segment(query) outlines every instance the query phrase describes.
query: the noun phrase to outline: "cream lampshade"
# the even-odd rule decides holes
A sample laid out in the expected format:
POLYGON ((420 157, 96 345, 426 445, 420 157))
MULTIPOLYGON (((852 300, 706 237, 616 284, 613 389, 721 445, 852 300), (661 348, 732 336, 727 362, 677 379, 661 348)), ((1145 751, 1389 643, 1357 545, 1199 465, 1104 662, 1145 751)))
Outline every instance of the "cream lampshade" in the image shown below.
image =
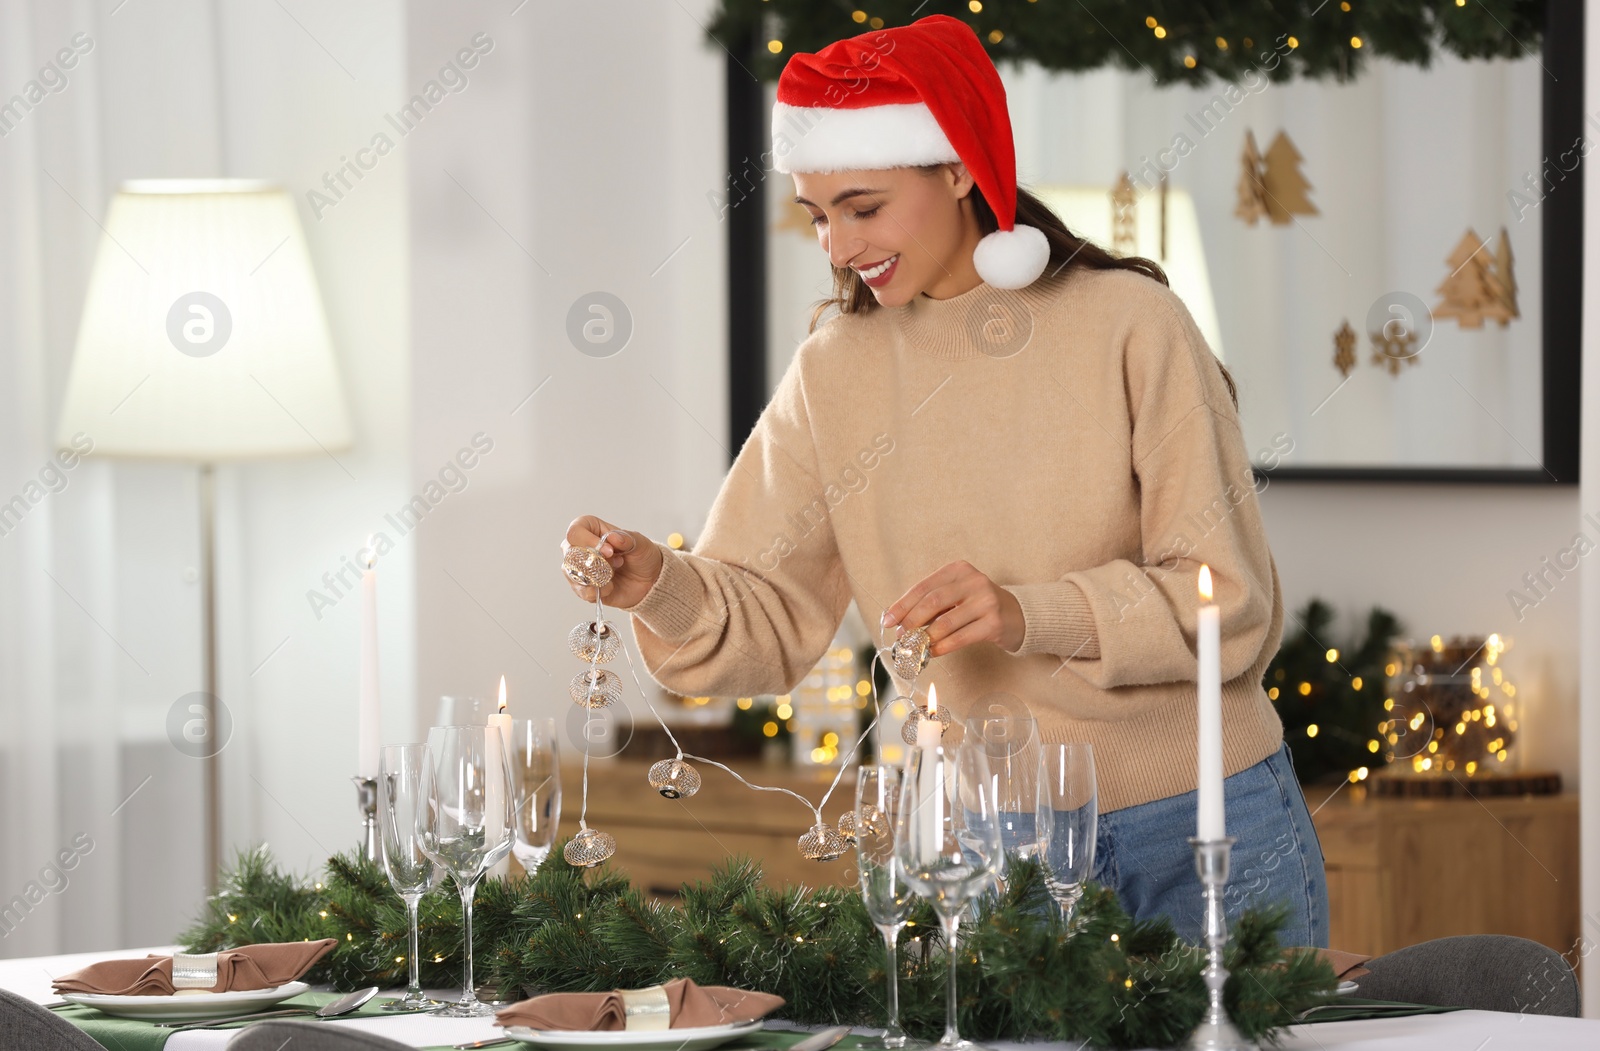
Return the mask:
POLYGON ((329 452, 349 446, 351 435, 329 333, 306 242, 290 195, 279 186, 251 180, 141 180, 125 183, 111 201, 90 278, 57 438, 65 446, 77 431, 92 437, 95 455, 164 458, 213 463, 263 457, 329 452))
POLYGON ((81 431, 93 441, 93 456, 185 460, 199 465, 199 551, 202 564, 204 732, 173 745, 204 764, 206 886, 215 889, 221 857, 221 755, 230 721, 217 693, 214 463, 293 455, 328 455, 351 444, 350 423, 305 237, 289 193, 273 184, 251 180, 142 180, 125 183, 111 200, 91 273, 57 434, 63 448, 81 431))

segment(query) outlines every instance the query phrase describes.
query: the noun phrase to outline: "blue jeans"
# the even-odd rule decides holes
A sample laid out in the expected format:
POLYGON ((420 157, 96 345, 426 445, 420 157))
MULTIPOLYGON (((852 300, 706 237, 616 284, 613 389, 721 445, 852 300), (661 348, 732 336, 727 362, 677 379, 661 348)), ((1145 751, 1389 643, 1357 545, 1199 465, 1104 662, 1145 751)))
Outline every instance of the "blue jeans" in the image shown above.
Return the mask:
MULTIPOLYGON (((1329 910, 1322 852, 1285 742, 1275 754, 1224 780, 1227 832, 1235 838, 1223 906, 1231 924, 1244 909, 1281 901, 1288 906, 1288 918, 1279 933, 1279 945, 1328 947, 1329 910)), ((1203 903, 1192 850, 1186 840, 1196 829, 1197 793, 1193 791, 1100 815, 1097 828, 1094 880, 1115 889, 1124 908, 1137 920, 1167 915, 1182 939, 1197 943, 1202 935, 1203 903)))

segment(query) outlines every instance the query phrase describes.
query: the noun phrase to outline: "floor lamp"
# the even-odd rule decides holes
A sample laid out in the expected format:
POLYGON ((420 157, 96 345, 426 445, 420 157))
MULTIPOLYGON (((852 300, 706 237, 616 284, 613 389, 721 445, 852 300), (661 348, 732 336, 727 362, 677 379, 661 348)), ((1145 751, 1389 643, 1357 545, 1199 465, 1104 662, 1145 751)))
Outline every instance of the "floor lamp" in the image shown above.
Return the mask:
POLYGON ((291 196, 277 185, 253 180, 131 180, 111 199, 90 277, 58 430, 58 442, 65 448, 78 433, 92 438, 94 456, 183 461, 198 465, 203 642, 203 728, 173 745, 204 762, 206 887, 214 892, 221 863, 221 751, 227 741, 218 739, 218 675, 215 587, 215 465, 256 459, 305 455, 327 456, 350 445, 350 425, 327 324, 306 241, 291 196))

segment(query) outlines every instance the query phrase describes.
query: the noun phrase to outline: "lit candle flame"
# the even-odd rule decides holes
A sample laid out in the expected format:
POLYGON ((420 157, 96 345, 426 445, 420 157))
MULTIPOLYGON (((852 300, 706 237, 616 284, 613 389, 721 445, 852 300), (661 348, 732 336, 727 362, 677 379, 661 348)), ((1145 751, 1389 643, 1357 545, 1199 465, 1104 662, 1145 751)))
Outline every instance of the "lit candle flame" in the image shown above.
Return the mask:
POLYGON ((370 570, 374 568, 377 556, 375 549, 375 535, 369 533, 364 550, 363 560, 366 569, 370 570))
POLYGON ((928 694, 928 704, 927 709, 930 717, 934 716, 937 710, 937 705, 936 686, 930 683, 928 694))
POLYGON ((504 676, 502 675, 499 682, 498 705, 499 712, 503 714, 507 709, 507 700, 506 681, 504 676))
POLYGON ((1199 573, 1198 589, 1202 601, 1208 603, 1212 602, 1213 592, 1212 577, 1208 566, 1202 563, 1199 573))

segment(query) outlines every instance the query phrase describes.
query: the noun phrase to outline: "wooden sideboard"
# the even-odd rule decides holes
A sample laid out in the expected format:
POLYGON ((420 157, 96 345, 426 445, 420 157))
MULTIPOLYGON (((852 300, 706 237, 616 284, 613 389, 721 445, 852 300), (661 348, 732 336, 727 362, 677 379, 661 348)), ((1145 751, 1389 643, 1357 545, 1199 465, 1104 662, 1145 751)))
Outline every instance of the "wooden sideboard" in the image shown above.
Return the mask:
MULTIPOLYGON (((1533 939, 1575 958, 1581 930, 1578 896, 1578 805, 1576 795, 1482 799, 1376 799, 1351 786, 1330 795, 1326 787, 1306 791, 1327 865, 1332 947, 1375 955, 1421 941, 1454 934, 1504 933, 1533 939)), ((719 769, 700 767, 705 783, 695 796, 681 800, 662 799, 646 782, 647 762, 619 759, 591 762, 588 823, 617 837, 617 863, 640 887, 659 897, 672 896, 683 881, 701 878, 731 854, 745 854, 761 860, 771 882, 853 885, 856 876, 851 854, 827 864, 801 858, 796 841, 812 822, 804 807, 785 795, 749 791, 719 769)), ((821 799, 833 772, 746 761, 737 768, 757 783, 789 788, 813 800, 821 799)), ((567 762, 563 771, 563 827, 575 830, 581 789, 579 764, 567 762)), ((831 823, 853 803, 854 775, 847 772, 824 812, 831 823)))
MULTIPOLYGON (((802 804, 787 795, 750 791, 723 771, 698 764, 704 786, 692 797, 676 800, 663 799, 647 782, 648 762, 621 758, 607 761, 591 761, 588 824, 613 835, 617 842, 616 864, 641 888, 659 897, 675 895, 682 883, 702 878, 731 855, 740 854, 761 860, 767 881, 778 884, 855 885, 853 853, 829 863, 812 862, 800 856, 797 841, 815 820, 802 804)), ((811 800, 820 800, 836 772, 744 760, 729 763, 756 784, 788 788, 811 800)), ((581 798, 581 765, 563 759, 563 835, 574 831, 581 798)), ((855 778, 853 771, 843 776, 824 813, 831 823, 854 804, 855 778)))
POLYGON ((1306 790, 1325 860, 1331 912, 1330 946, 1344 950, 1377 955, 1425 940, 1457 934, 1492 933, 1515 935, 1543 943, 1577 962, 1580 936, 1578 797, 1574 794, 1473 799, 1395 799, 1370 797, 1352 787, 1330 794, 1326 787, 1306 790))

